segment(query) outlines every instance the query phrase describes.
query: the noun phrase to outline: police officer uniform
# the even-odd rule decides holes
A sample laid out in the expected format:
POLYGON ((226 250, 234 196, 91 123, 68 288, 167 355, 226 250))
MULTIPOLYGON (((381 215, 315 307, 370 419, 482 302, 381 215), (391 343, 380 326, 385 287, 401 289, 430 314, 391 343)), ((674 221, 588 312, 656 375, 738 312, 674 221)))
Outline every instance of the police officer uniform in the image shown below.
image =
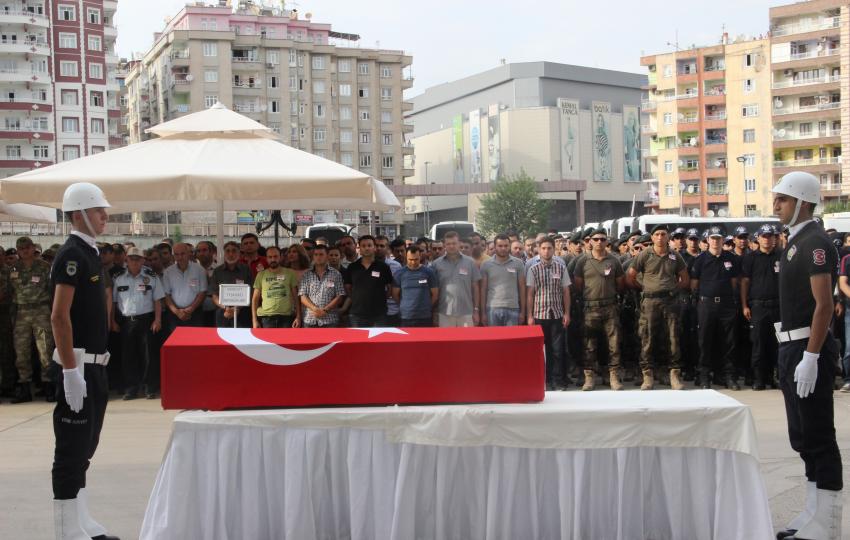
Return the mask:
MULTIPOLYGON (((734 358, 736 348, 738 311, 733 289, 740 271, 736 255, 721 249, 716 256, 710 250, 702 253, 694 260, 691 271, 692 282, 698 282, 693 289, 698 295, 697 313, 700 355, 699 361, 700 379, 703 388, 711 388, 710 372, 714 371, 715 378, 719 379, 720 369, 713 369, 713 358, 722 356, 726 387, 735 390, 740 389, 735 379, 734 358)), ((709 238, 723 237, 719 227, 712 227, 709 231, 709 238)))
MULTIPOLYGON (((123 380, 125 384, 125 400, 137 398, 140 385, 144 382, 146 397, 153 398, 158 387, 158 381, 153 378, 157 370, 151 369, 150 354, 152 324, 159 318, 155 312, 157 305, 165 296, 162 284, 153 271, 148 268, 143 268, 135 277, 128 270, 114 278, 113 299, 121 315, 120 332, 122 344, 123 380)), ((141 249, 131 247, 128 251, 128 257, 142 257, 141 249)))
MULTIPOLYGON (((780 263, 780 252, 775 246, 769 252, 751 251, 742 258, 741 307, 750 310, 749 329, 752 352, 753 390, 764 390, 767 383, 774 387, 774 372, 777 354, 777 345, 774 328, 774 324, 779 321, 779 296, 778 283, 780 263)), ((769 225, 763 225, 758 232, 759 237, 774 236, 774 229, 769 225)))
MULTIPOLYGON (((697 326, 697 298, 689 288, 681 291, 679 297, 681 312, 681 332, 682 366, 685 380, 692 380, 697 367, 699 352, 697 326)), ((692 254, 686 247, 679 252, 686 264, 689 276, 693 262, 700 253, 692 254)), ((685 231, 686 242, 699 241, 699 233, 697 229, 692 228, 685 231)))

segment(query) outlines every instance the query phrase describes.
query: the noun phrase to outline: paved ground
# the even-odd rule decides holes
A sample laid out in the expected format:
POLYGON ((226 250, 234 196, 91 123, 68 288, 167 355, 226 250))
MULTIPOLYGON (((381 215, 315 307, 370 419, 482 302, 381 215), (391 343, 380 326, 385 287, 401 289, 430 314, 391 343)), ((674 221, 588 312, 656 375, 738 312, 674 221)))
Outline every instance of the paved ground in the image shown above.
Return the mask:
MULTIPOLYGON (((158 401, 137 400, 129 402, 114 401, 110 403, 99 449, 88 477, 94 514, 125 540, 137 537, 153 482, 170 435, 170 423, 176 412, 160 410, 158 401)), ((0 404, 0 538, 52 539, 52 510, 50 478, 53 444, 51 417, 52 407, 42 402, 20 405, 0 404)), ((804 495, 801 463, 787 443, 783 403, 779 391, 752 392, 748 390, 729 394, 752 407, 758 430, 763 473, 776 526, 784 525, 800 508, 804 495)), ((839 442, 844 460, 845 484, 850 477, 850 394, 836 393, 835 416, 839 442)), ((850 535, 850 510, 844 512, 844 535, 850 535)))

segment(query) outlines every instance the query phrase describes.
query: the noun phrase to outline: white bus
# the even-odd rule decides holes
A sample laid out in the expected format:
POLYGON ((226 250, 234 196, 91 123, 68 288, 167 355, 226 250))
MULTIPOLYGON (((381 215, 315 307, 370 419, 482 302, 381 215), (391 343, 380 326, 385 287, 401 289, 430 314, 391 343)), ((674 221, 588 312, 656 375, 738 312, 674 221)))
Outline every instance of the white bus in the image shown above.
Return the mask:
POLYGON ((441 240, 446 233, 450 231, 454 231, 458 233, 461 238, 467 238, 472 232, 477 232, 473 223, 464 221, 448 221, 444 222, 440 222, 431 227, 429 237, 433 240, 441 240))

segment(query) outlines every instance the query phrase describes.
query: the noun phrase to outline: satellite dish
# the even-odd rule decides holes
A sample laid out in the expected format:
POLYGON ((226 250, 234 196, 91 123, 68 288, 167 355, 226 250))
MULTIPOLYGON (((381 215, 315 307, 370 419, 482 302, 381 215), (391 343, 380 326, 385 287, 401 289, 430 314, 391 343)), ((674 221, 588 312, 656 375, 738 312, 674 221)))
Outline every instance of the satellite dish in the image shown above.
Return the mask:
POLYGON ((781 108, 783 107, 783 103, 781 99, 777 98, 776 98, 774 102, 774 107, 777 108, 781 108))
POLYGON ((187 74, 185 79, 190 82, 194 80, 194 78, 192 74, 187 74))
POLYGON ((688 193, 693 194, 696 192, 696 186, 692 184, 687 187, 687 189, 688 193))
POLYGON ((708 217, 713 217, 715 216, 715 212, 712 210, 707 210, 706 215, 708 217))
POLYGON ((786 133, 787 133, 785 129, 783 128, 778 130, 777 135, 780 137, 785 137, 786 133))
POLYGON ((691 137, 689 141, 690 146, 694 147, 697 143, 697 139, 695 137, 691 137))
POLYGON ((720 217, 726 217, 727 215, 727 211, 724 209, 720 209, 719 211, 718 209, 717 215, 720 217))
POLYGON ((722 160, 718 159, 714 161, 715 168, 720 168, 722 165, 722 160))
POLYGON ((695 217, 700 217, 701 213, 699 209, 693 209, 692 211, 692 215, 695 217))
POLYGON ((679 161, 678 159, 678 165, 679 167, 683 167, 684 165, 684 161, 680 159, 679 161))

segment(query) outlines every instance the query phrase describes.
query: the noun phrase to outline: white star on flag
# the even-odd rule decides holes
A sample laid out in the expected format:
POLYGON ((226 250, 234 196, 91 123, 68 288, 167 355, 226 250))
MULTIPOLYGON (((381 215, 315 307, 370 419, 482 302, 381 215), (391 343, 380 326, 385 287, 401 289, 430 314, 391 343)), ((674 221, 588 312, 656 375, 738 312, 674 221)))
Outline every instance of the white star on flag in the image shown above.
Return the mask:
POLYGON ((351 328, 357 330, 369 331, 368 339, 386 333, 407 335, 408 333, 398 328, 388 327, 376 327, 374 328, 351 328))

